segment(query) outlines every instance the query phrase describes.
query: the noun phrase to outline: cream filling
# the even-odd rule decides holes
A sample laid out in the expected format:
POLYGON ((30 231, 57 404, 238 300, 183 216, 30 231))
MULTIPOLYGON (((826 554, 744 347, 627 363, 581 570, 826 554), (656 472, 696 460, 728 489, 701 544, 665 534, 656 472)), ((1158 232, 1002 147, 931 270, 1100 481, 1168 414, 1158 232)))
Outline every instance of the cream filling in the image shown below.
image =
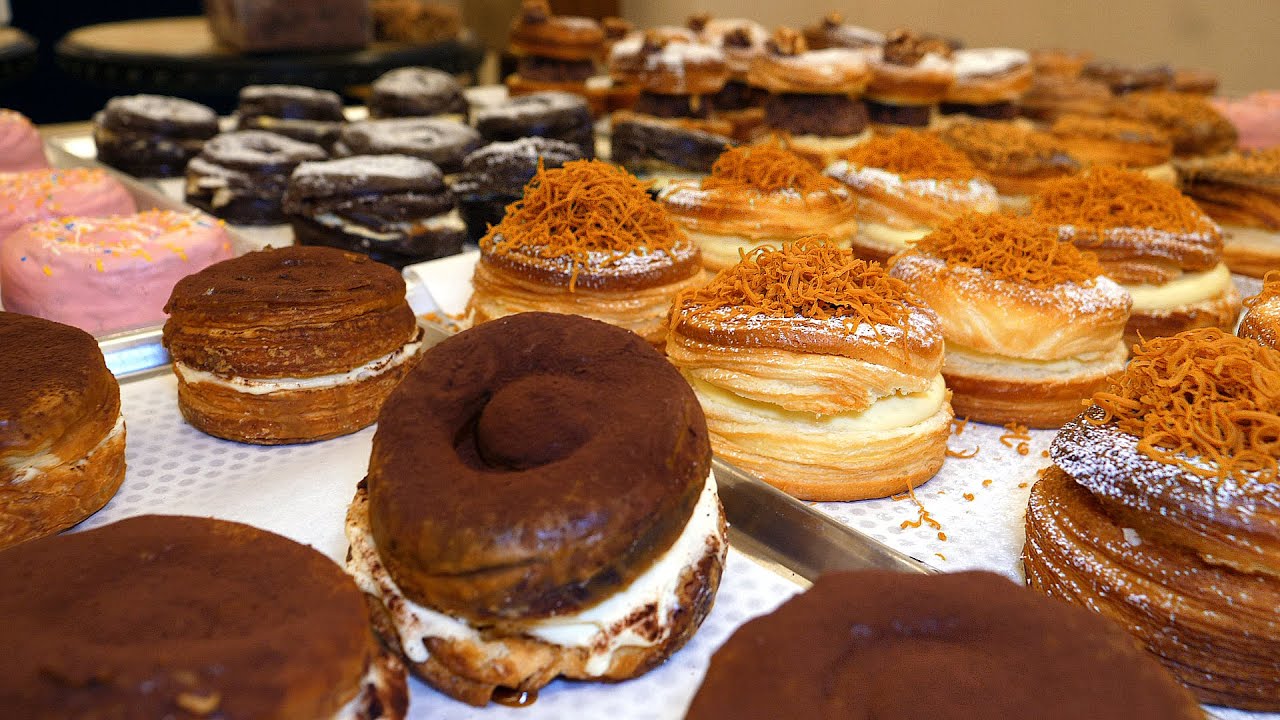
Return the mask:
POLYGON ((390 232, 378 232, 366 226, 351 222, 331 213, 319 215, 314 218, 315 222, 328 227, 335 228, 347 234, 365 238, 376 241, 391 241, 398 240, 416 230, 424 229, 429 232, 437 232, 443 230, 465 231, 465 224, 455 209, 443 214, 421 220, 388 224, 388 227, 393 228, 390 232))
MULTIPOLYGON (((533 620, 523 627, 523 633, 548 643, 570 648, 588 648, 590 654, 585 669, 589 674, 600 675, 608 670, 617 651, 625 647, 650 647, 666 640, 672 614, 679 610, 680 592, 679 582, 682 572, 707 554, 708 543, 720 543, 721 513, 714 474, 709 474, 689 521, 671 547, 631 583, 599 603, 574 614, 533 620), (656 635, 635 626, 636 618, 652 617, 646 606, 653 606, 663 629, 656 635)), ((431 637, 482 643, 480 633, 464 620, 422 606, 405 597, 383 565, 370 529, 367 495, 361 491, 353 502, 346 532, 352 553, 346 567, 363 591, 382 600, 393 618, 405 656, 415 663, 425 662, 429 656, 424 640, 431 637)))
POLYGON ((1073 378, 1113 372, 1122 370, 1128 357, 1128 348, 1121 339, 1111 350, 1052 360, 1041 360, 1012 357, 980 351, 948 342, 944 358, 944 373, 970 377, 989 377, 1024 381, 1029 380, 1073 378))
MULTIPOLYGON (((64 460, 46 448, 34 454, 5 458, 2 462, 14 472, 10 485, 18 485, 34 479, 54 468, 64 464, 64 460)), ((79 459, 76 463, 82 463, 105 447, 108 443, 119 436, 125 429, 124 417, 121 413, 117 418, 112 428, 83 458, 79 459)))
POLYGON ((1030 195, 1011 195, 999 194, 1000 209, 1018 215, 1026 215, 1030 213, 1033 197, 1030 195))
POLYGON ((877 400, 865 410, 823 415, 808 412, 788 410, 773 403, 747 398, 729 390, 695 378, 688 378, 698 395, 726 405, 749 411, 769 422, 780 424, 806 424, 816 431, 828 434, 843 434, 879 432, 914 426, 934 416, 947 400, 947 391, 943 377, 939 373, 926 390, 914 393, 889 395, 877 400))
POLYGON ((1262 228, 1230 225, 1222 226, 1225 244, 1230 247, 1247 248, 1262 253, 1273 255, 1280 254, 1280 233, 1262 228))
POLYGON ((888 250, 897 251, 904 250, 932 232, 933 228, 925 227, 919 227, 907 230, 892 227, 885 224, 866 221, 864 220, 858 225, 858 233, 862 238, 888 250))
POLYGON ((1171 185, 1178 186, 1177 174, 1172 162, 1167 162, 1143 168, 1139 171, 1153 180, 1171 185))
POLYGON ((360 681, 360 690, 354 698, 340 709, 331 720, 382 720, 388 717, 385 711, 374 716, 369 712, 374 702, 381 695, 379 691, 388 686, 387 669, 379 658, 375 658, 369 663, 369 668, 365 675, 360 681))
POLYGON ((787 142, 800 149, 818 153, 835 155, 864 143, 873 137, 873 131, 869 128, 857 135, 849 136, 791 135, 787 142))
POLYGON ((1132 312, 1145 312, 1169 309, 1202 302, 1221 297, 1229 291, 1232 286, 1230 271, 1224 263, 1220 263, 1208 271, 1188 273, 1161 285, 1144 284, 1123 286, 1133 299, 1132 312))
POLYGON ((409 361, 418 355, 423 343, 421 330, 412 341, 392 352, 346 372, 303 378, 284 377, 272 378, 252 378, 237 376, 222 376, 206 371, 196 369, 177 361, 173 363, 174 371, 188 384, 210 384, 250 395, 263 395, 278 392, 325 389, 358 382, 372 378, 409 361))
MULTIPOLYGON (((704 266, 716 269, 728 268, 740 262, 740 252, 749 252, 756 248, 767 245, 779 247, 784 243, 797 239, 800 235, 793 237, 786 237, 750 239, 739 235, 720 235, 690 230, 686 228, 686 233, 702 251, 704 266)), ((853 230, 844 226, 830 228, 830 242, 841 248, 849 248, 851 244, 851 237, 853 230)))

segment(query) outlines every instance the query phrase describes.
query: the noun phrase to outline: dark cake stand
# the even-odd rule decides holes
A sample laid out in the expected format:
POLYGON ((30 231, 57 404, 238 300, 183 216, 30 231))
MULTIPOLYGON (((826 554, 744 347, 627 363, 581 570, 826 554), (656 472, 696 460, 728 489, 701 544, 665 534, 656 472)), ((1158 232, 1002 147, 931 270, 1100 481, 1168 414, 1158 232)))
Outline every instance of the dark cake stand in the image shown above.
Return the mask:
POLYGON ((0 27, 0 86, 19 80, 32 72, 37 65, 37 42, 30 35, 11 27, 0 27))

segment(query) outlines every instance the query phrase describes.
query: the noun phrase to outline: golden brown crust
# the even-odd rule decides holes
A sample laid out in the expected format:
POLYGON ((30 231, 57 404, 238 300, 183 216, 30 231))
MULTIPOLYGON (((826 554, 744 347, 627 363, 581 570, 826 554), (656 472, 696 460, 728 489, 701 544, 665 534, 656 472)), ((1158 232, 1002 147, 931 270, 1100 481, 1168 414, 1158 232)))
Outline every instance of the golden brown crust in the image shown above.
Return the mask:
POLYGON ((1280 149, 1253 153, 1233 153, 1217 158, 1185 160, 1177 164, 1180 185, 1183 192, 1192 198, 1215 220, 1225 225, 1280 231, 1280 149))
POLYGON ((1132 346, 1142 339, 1171 336, 1187 330, 1210 327, 1215 327, 1230 333, 1235 326, 1241 310, 1241 299, 1237 290, 1232 286, 1219 297, 1171 308, 1152 310, 1134 310, 1125 329, 1124 337, 1126 345, 1132 346))
POLYGON ((600 56, 604 47, 604 30, 596 20, 584 17, 552 15, 546 0, 524 0, 520 14, 513 20, 509 37, 509 48, 515 55, 542 57, 571 61, 595 59, 600 56))
POLYGON ((473 293, 467 304, 467 321, 473 326, 501 317, 523 312, 550 312, 588 317, 633 331, 655 346, 662 347, 667 335, 667 312, 675 296, 685 289, 700 285, 706 280, 699 264, 691 265, 691 272, 683 277, 674 277, 664 284, 641 288, 603 289, 581 287, 572 292, 559 285, 550 285, 524 272, 513 272, 503 264, 494 263, 482 257, 476 265, 472 280, 473 293))
POLYGON ((1272 711, 1280 710, 1280 687, 1274 682, 1280 626, 1275 610, 1280 601, 1280 593, 1274 580, 1207 563, 1193 552, 1165 543, 1141 527, 1117 516, 1057 465, 1046 468, 1032 491, 1027 514, 1024 565, 1029 585, 1045 594, 1094 609, 1125 627, 1203 702, 1253 710, 1272 711))
POLYGON ((878 59, 871 60, 872 78, 864 91, 865 97, 882 103, 900 105, 932 105, 941 101, 955 81, 954 69, 949 62, 932 55, 917 65, 901 65, 878 59))
POLYGON ((1053 76, 1069 78, 1075 78, 1080 76, 1086 64, 1093 60, 1094 55, 1091 51, 1052 48, 1048 49, 1036 49, 1029 52, 1036 76, 1053 76))
POLYGON ((753 60, 748 71, 748 83, 775 93, 825 94, 852 95, 862 92, 871 80, 873 75, 866 51, 841 48, 806 51, 801 37, 799 44, 794 43, 780 48, 772 43, 770 49, 753 60))
POLYGON ((1144 168, 1164 164, 1173 158, 1173 145, 1166 133, 1150 123, 1084 115, 1063 115, 1056 119, 1049 131, 1071 155, 1089 164, 1144 168))
POLYGON ((1237 132, 1229 120, 1212 107, 1204 96, 1164 91, 1141 91, 1120 96, 1112 102, 1111 113, 1117 117, 1148 122, 1159 126, 1169 134, 1177 157, 1210 156, 1230 151, 1236 146, 1237 132))
POLYGON ((1280 279, 1273 274, 1264 286, 1263 293, 1244 300, 1247 308, 1237 331, 1238 335, 1275 348, 1280 349, 1280 298, 1275 291, 1280 291, 1280 279))
POLYGON ((46 457, 65 458, 62 462, 16 482, 0 481, 0 549, 23 542, 59 532, 75 525, 97 512, 112 498, 122 483, 125 473, 125 431, 122 418, 117 433, 112 430, 86 452, 74 455, 65 455, 60 440, 49 450, 46 457))
POLYGON ((1113 96, 1108 86, 1100 82, 1081 78, 1036 74, 1031 86, 1020 100, 1021 112, 1028 117, 1039 121, 1050 122, 1063 115, 1074 114, 1100 117, 1108 114, 1111 100, 1113 96))
POLYGON ((1003 196, 1034 195, 1045 182, 1079 172, 1080 164, 1050 135, 1015 122, 989 121, 965 121, 951 124, 938 130, 940 139, 965 154, 983 172, 1003 196))
POLYGON ((767 193, 742 187, 702 189, 702 181, 674 181, 665 188, 659 198, 667 212, 690 232, 743 237, 752 240, 789 240, 819 232, 842 238, 855 226, 856 205, 851 194, 844 186, 802 194, 789 190, 767 193))
POLYGON ((659 34, 649 33, 642 48, 642 63, 637 75, 637 83, 647 92, 669 95, 708 95, 718 92, 729 79, 729 72, 724 55, 719 48, 691 41, 675 40, 659 34))
POLYGON ((991 75, 958 76, 955 82, 947 91, 944 98, 945 102, 982 105, 1017 101, 1030 89, 1034 74, 1029 64, 1023 64, 1003 72, 991 75))
POLYGON ((1119 342, 1111 352, 1071 369, 1047 374, 1043 372, 1027 372, 1024 377, 1017 377, 1017 369, 1003 368, 984 358, 985 362, 974 362, 959 349, 949 348, 943 373, 952 394, 952 404, 957 416, 997 425, 1020 424, 1032 428, 1054 429, 1079 414, 1080 406, 1095 392, 1105 389, 1110 376, 1121 371, 1127 352, 1119 342))
POLYGON ((406 344, 417 333, 413 313, 405 300, 405 282, 396 270, 364 256, 324 247, 293 246, 256 252, 216 264, 177 283, 165 309, 170 316, 164 327, 164 344, 175 361, 205 372, 256 378, 289 377, 304 378, 344 372, 390 353, 406 344))

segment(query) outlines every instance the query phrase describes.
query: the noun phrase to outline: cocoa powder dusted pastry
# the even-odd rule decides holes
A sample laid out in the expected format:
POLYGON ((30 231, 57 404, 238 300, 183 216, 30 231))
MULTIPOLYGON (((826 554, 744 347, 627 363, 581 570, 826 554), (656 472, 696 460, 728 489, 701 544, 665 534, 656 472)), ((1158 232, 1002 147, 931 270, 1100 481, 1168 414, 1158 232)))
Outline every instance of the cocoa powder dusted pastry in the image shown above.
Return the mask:
POLYGON ((430 349, 388 400, 380 416, 368 470, 347 515, 348 569, 367 594, 379 635, 428 683, 456 699, 482 707, 499 691, 534 692, 557 677, 613 682, 639 676, 665 661, 688 641, 712 607, 728 547, 704 418, 693 392, 670 364, 634 333, 583 317, 526 312, 466 330, 430 349))
POLYGON ((178 282, 169 300, 163 338, 178 380, 178 405, 185 419, 200 431, 233 441, 270 445, 315 441, 351 433, 373 422, 384 398, 416 360, 421 343, 413 312, 405 300, 405 284, 398 272, 367 257, 330 248, 291 246, 250 253, 209 267, 178 282))
POLYGON ((283 204, 298 244, 328 246, 369 255, 373 259, 397 268, 459 253, 466 236, 465 224, 455 209, 456 202, 439 169, 429 161, 401 155, 360 156, 301 164, 291 176, 283 204))
POLYGON ((113 718, 275 718, 281 720, 402 720, 409 705, 404 666, 377 643, 358 587, 332 561, 313 549, 273 533, 234 522, 200 517, 144 515, 81 533, 35 541, 0 553, 0 573, 9 580, 0 591, 0 611, 5 615, 8 652, 0 660, 0 700, 9 714, 26 718, 88 718, 108 711, 113 718))
POLYGON ((1280 601, 1280 482, 1277 475, 1280 429, 1280 351, 1209 327, 1139 344, 1126 370, 1093 397, 1093 406, 1063 427, 1051 445, 1052 465, 1042 471, 1028 502, 1024 563, 1029 584, 1043 593, 1088 607, 1124 626, 1203 702, 1271 712, 1280 711, 1280 617, 1275 613, 1280 601))
POLYGON ((483 143, 478 132, 468 125, 445 118, 396 118, 355 122, 344 126, 334 150, 335 157, 367 155, 406 155, 431 161, 447 174, 459 171, 466 155, 483 143))
POLYGON ((522 200, 508 207, 506 216, 479 241, 481 253, 472 280, 473 291, 466 314, 473 325, 521 312, 545 311, 586 316, 629 329, 658 347, 665 341, 667 312, 674 295, 701 282, 701 257, 697 246, 648 194, 643 184, 620 169, 600 161, 572 161, 557 169, 540 169, 526 187, 522 200))
POLYGON ((1216 327, 1229 331, 1235 326, 1241 305, 1227 265, 1222 262, 1222 236, 1218 227, 1189 199, 1170 186, 1135 172, 1108 167, 1095 167, 1090 173, 1047 183, 1032 206, 1031 218, 1058 228, 1061 239, 1096 254, 1107 277, 1117 282, 1132 296, 1133 304, 1125 335, 1126 344, 1199 327, 1216 327))
POLYGON ((951 57, 955 72, 955 81, 944 95, 940 108, 941 112, 948 114, 965 114, 986 119, 1012 119, 1019 114, 1019 100, 1031 86, 1034 75, 1028 53, 1023 50, 1008 48, 976 48, 956 50, 951 57))
POLYGON ((574 144, 582 157, 591 158, 595 157, 595 139, 593 122, 588 104, 580 96, 562 92, 539 92, 512 98, 498 105, 477 109, 474 119, 476 129, 486 142, 513 141, 528 137, 543 137, 574 144))
POLYGON ((853 253, 865 259, 884 262, 946 221, 966 212, 990 213, 1000 209, 997 191, 965 156, 928 134, 907 128, 888 135, 878 136, 846 152, 843 158, 827 168, 825 174, 849 186, 856 196, 858 227, 852 241, 853 253))
POLYGON ((501 222, 507 206, 521 199, 526 184, 534 177, 539 166, 549 169, 560 167, 571 161, 585 159, 577 145, 541 137, 528 137, 508 142, 496 142, 485 146, 467 156, 463 169, 450 184, 450 189, 457 199, 458 211, 466 224, 469 241, 478 242, 488 232, 489 228, 501 222))
POLYGON ((657 196, 667 213, 681 225, 701 250, 703 263, 707 269, 717 271, 734 265, 745 251, 770 243, 776 244, 819 233, 827 235, 835 246, 847 248, 859 227, 855 218, 857 208, 852 192, 835 180, 825 176, 802 158, 776 145, 762 144, 731 149, 717 159, 709 176, 699 181, 686 180, 672 182, 657 196))
POLYGON ((931 576, 867 571, 824 575, 807 591, 768 615, 746 623, 717 651, 687 716, 688 720, 764 720, 786 716, 821 720, 850 718, 959 720, 1024 717, 1031 712, 1043 720, 1199 720, 1205 717, 1193 698, 1115 626, 1084 611, 1038 597, 991 573, 969 572, 931 576))
POLYGON ((402 67, 391 70, 378 78, 371 84, 368 105, 370 118, 418 117, 425 116, 446 116, 464 121, 468 118, 469 104, 458 81, 448 73, 430 67, 402 67))
POLYGON ((884 47, 887 39, 883 33, 846 22, 841 12, 830 11, 816 24, 805 28, 803 34, 809 48, 816 50, 831 48, 845 48, 854 49, 884 47))
POLYGON ((1173 143, 1175 155, 1180 158, 1211 156, 1222 154, 1234 148, 1237 138, 1235 127, 1202 96, 1192 94, 1160 91, 1130 93, 1112 102, 1111 114, 1119 118, 1142 121, 1158 126, 1169 135, 1173 143))
POLYGON ((552 14, 547 0, 523 0, 520 11, 512 22, 509 37, 509 51, 518 58, 517 70, 504 81, 512 95, 555 90, 588 96, 587 80, 595 74, 595 60, 603 55, 605 34, 599 23, 592 18, 552 14))
POLYGON ((1167 134, 1156 126, 1145 122, 1074 114, 1059 116, 1049 129, 1050 134, 1075 158, 1087 165, 1125 167, 1139 171, 1154 179, 1173 185, 1177 184, 1176 172, 1172 164, 1173 145, 1167 134))
POLYGON ((748 83, 771 93, 766 104, 765 128, 786 137, 789 146, 819 167, 825 167, 844 151, 870 137, 866 107, 858 98, 872 78, 867 51, 844 48, 809 50, 803 37, 792 29, 780 28, 767 45, 766 52, 752 62, 748 76, 748 83))
POLYGON ((93 136, 99 161, 132 175, 143 177, 173 177, 182 175, 187 162, 199 152, 204 142, 218 133, 218 117, 212 109, 201 104, 178 98, 153 95, 132 95, 112 98, 93 119, 93 136))
POLYGON ((945 224, 891 261, 891 276, 902 279, 938 313, 947 345, 943 370, 957 415, 982 422, 1055 428, 1078 413, 1082 400, 1105 386, 1108 376, 1122 369, 1128 354, 1123 335, 1132 302, 1126 291, 1105 276, 1095 257, 1059 240, 1057 229, 1027 219, 998 214, 988 215, 968 214, 945 224))
POLYGON ((999 191, 1002 208, 1016 212, 1026 212, 1033 198, 1047 182, 1080 172, 1081 166, 1053 136, 1015 122, 974 120, 970 122, 956 122, 938 130, 938 137, 947 144, 965 154, 999 191))
POLYGON ((292 85, 251 85, 241 89, 236 113, 238 130, 264 130, 330 149, 337 140, 344 117, 341 98, 336 92, 292 85))
POLYGON ((1280 271, 1272 271, 1267 273, 1262 290, 1258 294, 1245 299, 1244 305, 1247 309, 1237 330, 1239 336, 1251 339, 1274 348, 1280 349, 1280 271))
POLYGON ((674 302, 666 352, 695 390, 706 414, 715 453, 798 498, 827 501, 884 497, 927 481, 942 466, 953 413, 941 373, 943 342, 936 315, 902 282, 888 277, 882 266, 858 259, 816 235, 775 248, 756 248, 704 287, 683 292, 674 302))
POLYGON ((1037 73, 1034 77, 1032 84, 1020 100, 1020 111, 1023 116, 1042 122, 1051 122, 1063 115, 1070 114, 1075 115, 1104 116, 1109 114, 1113 95, 1106 85, 1097 81, 1082 78, 1047 75, 1037 73))
POLYGON ((249 225, 272 225, 284 222, 283 199, 290 175, 300 163, 327 159, 327 152, 321 147, 262 130, 243 130, 221 134, 208 141, 199 154, 187 164, 184 201, 234 224, 249 225))
POLYGON ((1233 272, 1261 278, 1271 269, 1280 269, 1280 148, 1261 151, 1230 154, 1220 158, 1186 161, 1178 164, 1180 186, 1207 214, 1222 226, 1224 239, 1223 256, 1233 272))
POLYGON ((869 117, 872 123, 894 126, 924 127, 929 125, 935 111, 956 79, 956 68, 951 58, 952 50, 943 39, 922 36, 908 29, 898 29, 887 34, 885 44, 871 60, 872 78, 865 92, 865 100, 869 117))
MULTIPOLYGON (((83 330, 47 320, 9 312, 0 312, 0 441, 0 549, 57 532, 77 524, 103 507, 116 492, 125 476, 125 422, 120 410, 119 387, 93 337, 83 330)), ((19 582, 16 575, 6 574, 8 588, 38 583, 19 582)), ((9 711, 16 709, 6 702, 9 711)))

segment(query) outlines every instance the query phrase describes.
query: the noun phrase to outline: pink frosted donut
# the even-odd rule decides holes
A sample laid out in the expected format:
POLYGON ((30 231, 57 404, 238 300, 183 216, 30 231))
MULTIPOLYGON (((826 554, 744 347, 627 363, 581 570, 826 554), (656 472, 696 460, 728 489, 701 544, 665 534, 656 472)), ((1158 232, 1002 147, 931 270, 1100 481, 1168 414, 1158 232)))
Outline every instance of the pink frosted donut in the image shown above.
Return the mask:
POLYGON ((27 223, 73 216, 96 217, 135 213, 137 209, 134 200, 121 183, 101 169, 76 168, 34 170, 16 173, 0 173, 0 246, 8 236, 27 223))
POLYGON ((78 327, 95 334, 154 324, 166 318, 162 309, 177 280, 234 255, 230 238, 219 221, 202 213, 153 210, 137 214, 107 218, 68 218, 29 224, 10 236, 0 248, 0 300, 6 310, 33 315, 78 327))
POLYGON ((1280 91, 1270 90, 1256 92, 1242 99, 1230 100, 1223 98, 1215 98, 1211 101, 1217 109, 1225 115, 1238 130, 1238 146, 1245 150, 1257 150, 1280 146, 1280 91))
POLYGON ((38 169, 48 167, 41 138, 32 124, 25 116, 12 110, 0 109, 0 172, 13 172, 38 169))

